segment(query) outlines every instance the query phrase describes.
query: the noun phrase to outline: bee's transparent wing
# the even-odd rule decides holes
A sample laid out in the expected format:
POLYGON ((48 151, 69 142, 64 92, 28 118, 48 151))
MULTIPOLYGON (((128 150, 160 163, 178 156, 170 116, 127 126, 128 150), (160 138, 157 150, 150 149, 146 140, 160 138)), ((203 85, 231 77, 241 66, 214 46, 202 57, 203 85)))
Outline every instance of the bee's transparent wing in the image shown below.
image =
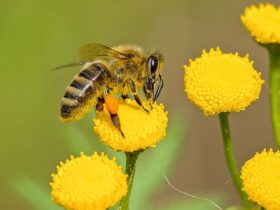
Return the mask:
POLYGON ((59 69, 71 67, 84 65, 86 63, 82 61, 77 61, 79 62, 74 62, 72 63, 59 66, 56 67, 51 69, 51 71, 58 70, 59 69))
POLYGON ((81 57, 81 61, 84 62, 92 61, 93 60, 97 57, 106 57, 125 58, 129 58, 129 55, 124 54, 117 51, 113 49, 103 45, 95 43, 89 43, 81 48, 79 52, 81 57))
POLYGON ((83 65, 88 62, 92 61, 100 57, 105 57, 124 58, 130 58, 131 55, 126 55, 128 54, 121 53, 115 50, 103 45, 95 43, 90 43, 85 45, 79 50, 80 58, 81 58, 80 61, 71 63, 56 67, 50 70, 56 70, 69 67, 79 66, 83 65))

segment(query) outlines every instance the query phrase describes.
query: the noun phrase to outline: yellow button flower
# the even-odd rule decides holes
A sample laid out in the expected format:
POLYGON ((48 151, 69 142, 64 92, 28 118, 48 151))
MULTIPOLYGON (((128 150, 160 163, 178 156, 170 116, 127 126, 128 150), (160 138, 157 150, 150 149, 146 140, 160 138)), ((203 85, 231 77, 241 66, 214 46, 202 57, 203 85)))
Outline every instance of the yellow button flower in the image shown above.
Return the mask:
MULTIPOLYGON (((166 134, 167 122, 167 112, 164 111, 164 107, 162 104, 158 104, 154 103, 152 108, 148 113, 143 110, 134 100, 127 99, 126 102, 121 102, 119 107, 118 114, 120 120, 121 128, 123 132, 125 137, 123 138, 120 132, 111 122, 110 115, 106 109, 102 112, 97 112, 97 116, 94 120, 94 130, 100 137, 102 142, 109 146, 114 150, 127 152, 131 152, 147 148, 148 147, 155 147, 157 143, 163 139, 166 134)), ((144 107, 149 107, 148 102, 144 102, 144 107)))
POLYGON ((218 47, 216 50, 211 49, 209 53, 203 51, 201 58, 196 58, 194 61, 190 60, 190 64, 184 66, 185 72, 184 82, 185 84, 185 91, 188 98, 203 111, 205 115, 212 115, 224 112, 237 112, 244 109, 254 100, 258 99, 263 82, 260 78, 260 74, 253 67, 253 62, 248 60, 248 56, 243 57, 239 57, 238 54, 224 54, 218 47))
POLYGON ((271 148, 268 152, 265 149, 262 153, 257 153, 254 157, 246 162, 243 166, 241 172, 241 178, 243 181, 243 189, 248 195, 250 199, 266 209, 267 210, 280 210, 280 151, 273 152, 271 148))
POLYGON ((258 42, 264 44, 272 43, 276 43, 280 44, 280 7, 276 8, 274 5, 270 4, 260 4, 258 7, 254 5, 251 6, 246 8, 244 13, 241 17, 241 19, 243 23, 246 28, 251 34, 255 39, 258 42))
POLYGON ((50 184, 52 191, 51 195, 53 200, 58 204, 69 210, 105 210, 115 205, 127 192, 126 174, 123 174, 121 166, 118 166, 115 159, 110 160, 107 156, 102 153, 100 156, 96 153, 91 156, 86 156, 81 152, 81 156, 76 158, 75 159, 72 155, 70 160, 68 160, 64 163, 61 162, 57 169, 57 173, 52 175, 53 180, 50 184))

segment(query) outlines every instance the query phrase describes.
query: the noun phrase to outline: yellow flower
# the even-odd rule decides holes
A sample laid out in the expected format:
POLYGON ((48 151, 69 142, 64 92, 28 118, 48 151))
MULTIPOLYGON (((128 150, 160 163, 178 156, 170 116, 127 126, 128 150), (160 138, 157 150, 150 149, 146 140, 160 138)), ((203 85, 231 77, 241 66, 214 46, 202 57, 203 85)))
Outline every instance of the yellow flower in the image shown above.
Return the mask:
POLYGON ((280 44, 280 7, 276 8, 274 5, 270 4, 260 4, 258 7, 254 5, 251 6, 246 8, 244 13, 241 17, 241 19, 243 23, 246 28, 251 34, 255 39, 258 42, 264 44, 272 43, 276 43, 280 44))
MULTIPOLYGON (((110 115, 106 109, 102 112, 97 112, 97 116, 94 120, 94 130, 100 137, 102 142, 108 145, 114 150, 127 152, 131 152, 135 151, 149 147, 155 147, 156 144, 163 139, 166 134, 167 120, 167 112, 164 111, 164 107, 162 104, 158 104, 154 103, 152 108, 148 114, 133 100, 126 100, 126 102, 121 102, 119 106, 118 115, 120 120, 121 128, 123 132, 125 137, 123 138, 120 132, 111 122, 110 115)), ((149 107, 148 102, 144 102, 144 107, 149 107)))
POLYGON ((250 199, 266 209, 267 210, 280 210, 280 151, 273 152, 271 148, 268 152, 265 149, 262 153, 257 153, 254 157, 246 162, 243 166, 241 172, 241 178, 243 181, 243 189, 248 195, 250 199))
POLYGON ((118 166, 115 159, 110 160, 107 156, 102 153, 100 156, 96 153, 91 156, 85 156, 82 152, 80 157, 74 158, 72 155, 70 160, 68 160, 64 163, 61 162, 57 169, 57 174, 52 174, 53 180, 50 184, 52 191, 51 195, 53 200, 58 204, 69 210, 105 210, 115 205, 127 192, 126 174, 123 174, 121 166, 118 166))
POLYGON ((248 56, 243 57, 239 57, 238 54, 223 54, 219 48, 215 50, 211 49, 209 53, 203 51, 201 58, 196 58, 194 61, 190 60, 190 64, 184 66, 185 72, 184 83, 185 81, 185 91, 188 98, 203 111, 205 115, 212 115, 223 112, 237 112, 244 109, 254 100, 258 99, 263 81, 260 78, 260 74, 253 67, 253 62, 248 60, 248 56))

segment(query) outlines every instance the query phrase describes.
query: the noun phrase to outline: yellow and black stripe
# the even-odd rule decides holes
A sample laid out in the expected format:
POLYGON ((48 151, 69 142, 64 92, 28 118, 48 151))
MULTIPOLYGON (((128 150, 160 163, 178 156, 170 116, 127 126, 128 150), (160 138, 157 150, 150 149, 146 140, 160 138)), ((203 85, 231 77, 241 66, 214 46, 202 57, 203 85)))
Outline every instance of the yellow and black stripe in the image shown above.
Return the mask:
POLYGON ((61 119, 64 121, 71 121, 79 119, 83 116, 85 112, 87 112, 96 101, 97 97, 99 97, 100 91, 97 90, 104 85, 105 76, 104 72, 105 65, 97 63, 93 63, 93 64, 86 68, 81 70, 81 72, 77 75, 74 78, 70 85, 68 86, 62 99, 61 108, 61 119))

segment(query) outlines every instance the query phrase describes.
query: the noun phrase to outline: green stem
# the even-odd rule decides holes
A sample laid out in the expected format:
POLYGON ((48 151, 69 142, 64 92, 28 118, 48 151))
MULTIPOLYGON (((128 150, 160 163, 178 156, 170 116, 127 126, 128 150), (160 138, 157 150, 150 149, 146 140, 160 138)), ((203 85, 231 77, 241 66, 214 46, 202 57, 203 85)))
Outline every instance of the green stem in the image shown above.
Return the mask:
POLYGON ((234 182, 236 188, 238 192, 239 193, 244 206, 251 206, 250 202, 249 202, 246 194, 242 190, 242 183, 240 177, 239 171, 237 166, 233 151, 233 147, 231 138, 229 122, 228 118, 229 112, 219 113, 220 124, 224 143, 224 150, 227 162, 228 167, 234 182))
POLYGON ((140 151, 131 152, 133 153, 127 152, 125 153, 126 157, 126 168, 125 172, 128 176, 127 181, 128 179, 128 191, 126 195, 122 200, 121 203, 120 210, 129 210, 129 204, 130 196, 132 189, 133 182, 136 168, 136 162, 139 155, 142 151, 143 150, 138 150, 140 151))
POLYGON ((270 106, 272 122, 273 130, 276 143, 278 149, 280 149, 280 125, 279 104, 279 89, 280 69, 280 50, 271 48, 273 49, 269 49, 270 67, 269 76, 269 80, 270 100, 270 106))

